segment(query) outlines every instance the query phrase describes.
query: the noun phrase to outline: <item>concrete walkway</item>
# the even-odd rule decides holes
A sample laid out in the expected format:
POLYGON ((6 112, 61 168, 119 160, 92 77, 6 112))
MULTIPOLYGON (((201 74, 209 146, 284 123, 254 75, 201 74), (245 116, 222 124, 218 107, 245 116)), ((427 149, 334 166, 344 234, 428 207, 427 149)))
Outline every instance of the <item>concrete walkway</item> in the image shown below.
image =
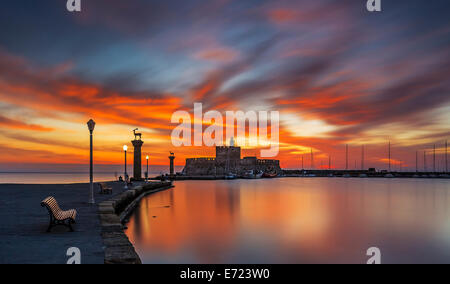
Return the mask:
POLYGON ((98 194, 98 187, 94 186, 95 192, 96 205, 92 206, 87 203, 89 195, 89 184, 55 185, 16 185, 0 184, 0 263, 21 263, 40 263, 63 264, 67 262, 66 252, 69 247, 78 247, 81 251, 81 263, 86 264, 102 264, 104 260, 104 247, 101 235, 100 223, 97 206, 99 202, 109 199, 113 196, 124 191, 122 183, 112 183, 113 195, 104 195, 98 194), (54 227, 50 233, 46 233, 49 217, 46 208, 40 206, 40 202, 48 196, 54 196, 63 210, 74 208, 79 212, 74 227, 75 232, 69 232, 67 227, 62 226, 54 227))

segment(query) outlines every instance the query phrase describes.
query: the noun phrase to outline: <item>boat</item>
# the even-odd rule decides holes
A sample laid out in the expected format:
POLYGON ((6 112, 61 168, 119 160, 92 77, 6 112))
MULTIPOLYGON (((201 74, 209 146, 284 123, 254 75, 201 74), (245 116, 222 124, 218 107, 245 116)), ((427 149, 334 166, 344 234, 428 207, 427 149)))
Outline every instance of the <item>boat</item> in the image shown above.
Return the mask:
POLYGON ((232 173, 229 173, 225 175, 225 179, 228 180, 236 179, 237 177, 238 176, 232 173))
POLYGON ((279 175, 275 172, 271 172, 271 173, 266 172, 261 176, 264 178, 274 178, 278 176, 279 175))
POLYGON ((394 175, 389 173, 390 174, 387 174, 383 177, 388 178, 394 178, 394 175))
POLYGON ((252 170, 250 170, 246 172, 242 175, 242 178, 247 179, 258 179, 262 177, 263 175, 263 173, 261 172, 256 172, 252 170))
POLYGON ((362 178, 366 178, 369 176, 366 174, 360 174, 359 177, 362 178))

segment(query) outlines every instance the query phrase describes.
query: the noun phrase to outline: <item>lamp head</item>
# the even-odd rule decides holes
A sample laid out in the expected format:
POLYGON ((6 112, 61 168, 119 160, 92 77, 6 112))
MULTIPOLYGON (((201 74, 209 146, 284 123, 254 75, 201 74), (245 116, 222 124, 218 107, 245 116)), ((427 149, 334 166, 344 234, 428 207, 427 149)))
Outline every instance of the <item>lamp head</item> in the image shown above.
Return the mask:
POLYGON ((87 123, 89 131, 92 133, 94 130, 96 124, 91 118, 87 123))
POLYGON ((124 145, 123 148, 124 151, 127 151, 128 147, 127 145, 124 145))
POLYGON ((149 156, 147 154, 146 159, 147 160, 149 160, 149 156))

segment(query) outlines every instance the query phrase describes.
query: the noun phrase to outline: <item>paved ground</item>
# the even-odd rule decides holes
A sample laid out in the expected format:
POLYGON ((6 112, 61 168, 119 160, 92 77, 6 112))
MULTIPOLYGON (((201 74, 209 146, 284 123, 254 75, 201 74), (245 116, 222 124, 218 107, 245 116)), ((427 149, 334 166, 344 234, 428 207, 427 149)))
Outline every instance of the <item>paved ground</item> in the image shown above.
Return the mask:
MULTIPOLYGON (((49 263, 64 264, 67 260, 66 252, 69 247, 78 247, 81 251, 81 262, 85 264, 90 263, 103 263, 104 259, 103 243, 100 233, 100 223, 97 213, 97 205, 92 206, 87 203, 89 191, 89 184, 57 185, 16 185, 0 184, 0 263, 49 263), (68 228, 61 226, 54 227, 51 233, 46 233, 49 220, 46 208, 40 206, 40 202, 48 196, 54 196, 63 210, 74 208, 78 211, 77 222, 74 226, 75 232, 68 232, 68 228)), ((97 203, 110 198, 114 195, 123 191, 123 183, 110 183, 113 187, 113 195, 99 195, 97 186, 95 189, 95 198, 97 203)))

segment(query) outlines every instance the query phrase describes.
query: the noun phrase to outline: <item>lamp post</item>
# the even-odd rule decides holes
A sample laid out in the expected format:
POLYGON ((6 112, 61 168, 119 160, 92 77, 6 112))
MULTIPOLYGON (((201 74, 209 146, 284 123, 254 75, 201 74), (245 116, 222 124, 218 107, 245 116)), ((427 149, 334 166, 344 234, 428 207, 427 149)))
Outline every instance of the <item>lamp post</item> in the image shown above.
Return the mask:
POLYGON ((128 189, 128 185, 126 184, 128 184, 127 175, 127 149, 128 149, 127 145, 124 145, 123 148, 125 156, 124 171, 124 175, 125 189, 128 189))
POLYGON ((148 182, 149 170, 149 157, 147 154, 146 159, 147 163, 146 178, 146 182, 148 182))
POLYGON ((93 181, 93 132, 96 124, 91 118, 87 123, 90 134, 90 193, 89 204, 95 204, 94 196, 93 181))

